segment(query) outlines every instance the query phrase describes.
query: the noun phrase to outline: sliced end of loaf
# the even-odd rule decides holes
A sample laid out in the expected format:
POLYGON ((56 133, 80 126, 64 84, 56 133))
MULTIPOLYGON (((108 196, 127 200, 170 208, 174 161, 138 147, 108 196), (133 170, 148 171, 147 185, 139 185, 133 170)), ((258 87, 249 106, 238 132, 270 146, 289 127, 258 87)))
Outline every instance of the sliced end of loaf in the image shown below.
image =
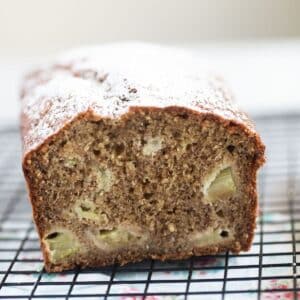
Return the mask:
POLYGON ((210 114, 195 114, 185 109, 154 109, 138 108, 118 119, 98 119, 88 113, 79 117, 37 149, 26 156, 24 162, 24 170, 30 189, 35 221, 40 235, 47 271, 59 271, 77 266, 100 266, 116 263, 122 264, 147 258, 174 259, 188 257, 192 255, 211 254, 226 250, 237 252, 249 249, 253 236, 257 206, 256 183, 256 172, 263 159, 263 147, 257 135, 247 131, 242 125, 227 121, 210 114))

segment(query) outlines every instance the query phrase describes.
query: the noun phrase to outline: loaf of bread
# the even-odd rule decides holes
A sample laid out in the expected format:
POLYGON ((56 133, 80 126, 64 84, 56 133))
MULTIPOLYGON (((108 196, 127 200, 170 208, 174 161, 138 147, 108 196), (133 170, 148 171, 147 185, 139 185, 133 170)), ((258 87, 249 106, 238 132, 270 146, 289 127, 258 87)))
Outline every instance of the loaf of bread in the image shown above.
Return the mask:
POLYGON ((149 258, 158 259, 181 259, 196 255, 213 254, 227 250, 236 252, 250 248, 253 237, 257 212, 256 172, 264 161, 264 146, 246 114, 240 111, 232 101, 232 96, 221 79, 201 71, 201 65, 195 56, 182 50, 139 44, 116 44, 71 51, 62 56, 54 63, 26 76, 21 95, 22 109, 23 167, 33 211, 33 216, 39 235, 47 271, 60 271, 79 267, 92 267, 133 262, 149 258))

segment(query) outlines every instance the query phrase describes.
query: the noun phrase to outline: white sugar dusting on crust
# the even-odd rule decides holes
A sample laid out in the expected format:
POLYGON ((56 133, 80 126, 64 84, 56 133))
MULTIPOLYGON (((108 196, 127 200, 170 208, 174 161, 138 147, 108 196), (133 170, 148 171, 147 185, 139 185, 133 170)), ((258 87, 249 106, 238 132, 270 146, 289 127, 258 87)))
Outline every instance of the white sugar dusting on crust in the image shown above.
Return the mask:
POLYGON ((24 83, 22 101, 22 109, 23 117, 26 121, 25 128, 23 132, 24 152, 29 152, 38 146, 47 138, 57 132, 67 123, 74 119, 81 113, 91 110, 96 115, 113 118, 117 118, 128 112, 129 108, 135 106, 165 107, 172 106, 186 107, 199 112, 213 113, 225 119, 245 124, 249 130, 253 130, 252 124, 244 113, 240 112, 232 101, 232 97, 222 80, 203 72, 195 56, 182 50, 142 44, 116 44, 80 49, 66 53, 51 66, 35 72, 28 76, 24 83))

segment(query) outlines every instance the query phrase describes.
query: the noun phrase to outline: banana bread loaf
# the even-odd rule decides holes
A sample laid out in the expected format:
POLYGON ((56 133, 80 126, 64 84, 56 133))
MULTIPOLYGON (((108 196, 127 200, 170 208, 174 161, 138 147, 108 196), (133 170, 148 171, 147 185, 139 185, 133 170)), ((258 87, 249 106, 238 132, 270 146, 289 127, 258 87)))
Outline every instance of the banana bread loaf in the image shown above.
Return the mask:
POLYGON ((250 248, 254 233, 257 209, 256 173, 264 161, 264 146, 247 115, 237 109, 227 88, 221 79, 199 72, 197 59, 184 51, 156 46, 132 44, 117 44, 72 51, 62 56, 54 64, 27 75, 21 94, 22 109, 23 167, 33 211, 33 216, 39 235, 47 271, 60 271, 76 267, 101 266, 117 263, 123 264, 148 258, 161 259, 180 259, 195 255, 213 254, 227 250, 237 252, 250 248))

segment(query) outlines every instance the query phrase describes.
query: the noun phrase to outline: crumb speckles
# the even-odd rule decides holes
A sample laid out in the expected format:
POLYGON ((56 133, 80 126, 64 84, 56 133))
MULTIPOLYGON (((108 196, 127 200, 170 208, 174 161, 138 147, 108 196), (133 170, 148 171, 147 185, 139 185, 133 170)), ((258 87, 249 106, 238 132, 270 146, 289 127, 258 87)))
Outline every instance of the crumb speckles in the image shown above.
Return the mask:
MULTIPOLYGON (((83 69, 81 70, 75 71, 74 69, 73 73, 75 77, 77 77, 85 79, 91 79, 96 81, 100 83, 102 83, 108 78, 108 73, 98 71, 100 70, 88 69, 83 69)), ((72 68, 69 69, 72 70, 72 68)))
POLYGON ((137 93, 137 89, 135 88, 129 87, 129 93, 137 93))

